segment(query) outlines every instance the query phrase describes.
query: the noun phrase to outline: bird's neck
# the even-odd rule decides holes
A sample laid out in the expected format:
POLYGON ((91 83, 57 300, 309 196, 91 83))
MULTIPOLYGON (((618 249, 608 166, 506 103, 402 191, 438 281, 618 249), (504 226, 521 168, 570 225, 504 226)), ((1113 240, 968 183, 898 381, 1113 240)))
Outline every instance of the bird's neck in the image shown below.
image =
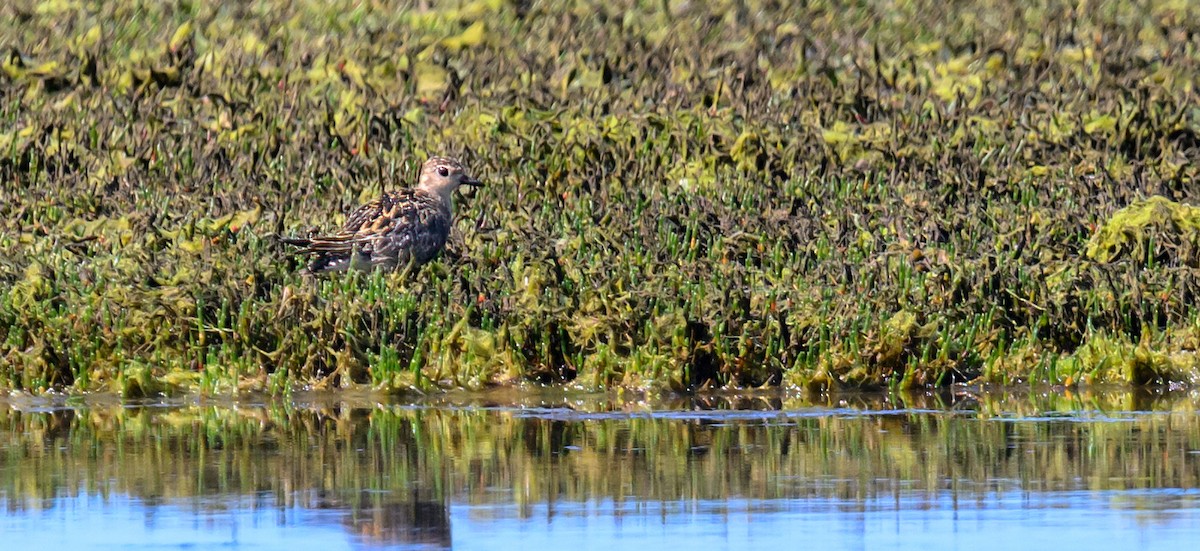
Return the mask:
POLYGON ((418 188, 428 194, 438 199, 445 207, 448 212, 453 213, 453 190, 447 186, 439 188, 432 186, 419 185, 418 188))

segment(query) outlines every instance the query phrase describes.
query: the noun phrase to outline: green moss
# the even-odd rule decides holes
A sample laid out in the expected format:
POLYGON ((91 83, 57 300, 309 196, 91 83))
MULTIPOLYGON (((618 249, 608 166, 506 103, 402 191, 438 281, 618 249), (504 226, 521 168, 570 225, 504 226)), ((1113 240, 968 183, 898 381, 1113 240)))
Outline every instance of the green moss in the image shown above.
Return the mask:
POLYGON ((1153 196, 1146 200, 1136 201, 1114 213, 1089 241, 1086 250, 1087 257, 1098 262, 1111 262, 1121 258, 1131 258, 1137 261, 1186 263, 1193 266, 1200 263, 1200 256, 1196 252, 1200 242, 1200 208, 1169 200, 1161 196, 1153 196))

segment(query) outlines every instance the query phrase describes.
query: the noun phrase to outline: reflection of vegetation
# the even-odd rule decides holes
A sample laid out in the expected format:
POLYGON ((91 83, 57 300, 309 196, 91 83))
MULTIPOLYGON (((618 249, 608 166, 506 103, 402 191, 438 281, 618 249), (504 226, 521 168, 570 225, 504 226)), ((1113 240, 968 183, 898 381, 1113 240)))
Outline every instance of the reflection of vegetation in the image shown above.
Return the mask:
MULTIPOLYGON (((728 412, 690 408, 654 416, 639 413, 639 405, 595 401, 578 410, 558 409, 535 416, 525 409, 365 407, 337 404, 309 408, 196 406, 177 409, 96 407, 48 412, 0 411, 0 449, 6 469, 0 470, 0 495, 12 508, 38 507, 44 499, 80 491, 125 493, 148 500, 171 500, 197 495, 266 494, 281 504, 379 511, 372 530, 388 532, 388 522, 416 523, 451 500, 475 503, 512 502, 523 506, 560 500, 665 500, 739 497, 770 498, 817 496, 855 500, 876 497, 902 488, 931 493, 951 488, 963 499, 1003 489, 1194 488, 1200 486, 1200 427, 1195 396, 1161 399, 1118 394, 1056 397, 953 398, 919 397, 843 397, 812 410, 804 399, 781 399, 786 411, 728 412), (1148 406, 1155 412, 1107 418, 1056 418, 1056 410, 1076 410, 1085 405, 1092 411, 1148 406), (896 406, 942 408, 941 403, 953 408, 869 415, 869 409, 896 406), (842 403, 866 407, 836 415, 808 415, 842 403)), ((733 404, 709 403, 705 407, 725 408, 733 404)), ((772 408, 767 401, 743 405, 772 408)))
POLYGON ((661 388, 782 383, 821 388, 938 385, 970 378, 990 382, 1152 382, 1197 380, 1197 237, 1188 206, 1196 204, 1200 113, 1192 107, 1200 53, 1186 46, 1200 31, 1200 8, 1189 2, 1101 2, 1091 10, 1063 0, 1016 6, 1002 0, 828 3, 715 2, 437 2, 428 10, 393 1, 87 2, 17 0, 0 5, 0 308, 0 387, 40 390, 56 386, 144 395, 179 389, 286 391, 297 386, 472 387, 524 379, 661 388), (410 278, 382 274, 303 279, 269 237, 337 223, 345 209, 409 178, 417 162, 432 152, 461 155, 492 184, 460 209, 465 219, 446 256, 410 278), (1132 211, 1118 210, 1154 194, 1164 197, 1150 214, 1175 213, 1124 237, 1132 211))

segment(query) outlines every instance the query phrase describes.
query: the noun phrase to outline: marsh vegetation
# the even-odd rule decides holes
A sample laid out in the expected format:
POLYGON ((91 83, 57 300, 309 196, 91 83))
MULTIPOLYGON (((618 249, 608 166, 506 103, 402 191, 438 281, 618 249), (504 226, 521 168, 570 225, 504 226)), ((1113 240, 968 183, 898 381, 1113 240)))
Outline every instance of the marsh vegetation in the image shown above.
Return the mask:
POLYGON ((1200 7, 1191 2, 864 2, 846 5, 749 0, 706 2, 438 2, 428 9, 402 2, 88 2, 16 0, 0 9, 0 386, 18 390, 116 391, 129 396, 192 391, 285 393, 300 387, 397 390, 563 381, 584 387, 686 390, 783 384, 819 389, 987 384, 1192 383, 1198 371, 1197 268, 1200 263, 1196 178, 1200 125, 1195 86, 1200 69, 1200 7), (448 251, 413 274, 365 273, 306 278, 274 238, 337 226, 346 211, 392 187, 410 184, 421 161, 434 154, 458 155, 488 186, 462 199, 448 251))

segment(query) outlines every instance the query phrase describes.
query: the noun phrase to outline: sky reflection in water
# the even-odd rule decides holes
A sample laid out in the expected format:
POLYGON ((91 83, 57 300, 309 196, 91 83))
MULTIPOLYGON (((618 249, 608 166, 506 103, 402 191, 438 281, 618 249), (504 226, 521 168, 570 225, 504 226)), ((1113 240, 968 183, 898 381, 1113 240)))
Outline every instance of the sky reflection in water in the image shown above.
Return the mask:
POLYGON ((51 509, 7 516, 0 521, 7 548, 211 548, 321 550, 399 547, 410 549, 549 549, 569 545, 574 550, 611 549, 615 546, 659 549, 720 548, 907 549, 1012 549, 1019 541, 1022 548, 1087 549, 1190 549, 1200 531, 1200 492, 1143 491, 1139 492, 1059 492, 1035 495, 1013 492, 979 502, 955 504, 952 496, 898 496, 887 503, 812 499, 757 501, 734 498, 718 501, 617 504, 611 502, 538 504, 525 519, 509 504, 477 506, 452 502, 448 508, 448 531, 415 529, 394 539, 382 540, 366 525, 356 524, 352 512, 294 507, 277 508, 268 502, 253 506, 240 496, 231 496, 220 511, 202 505, 165 503, 149 504, 124 496, 100 497, 84 495, 56 500, 51 509), (1156 510, 1122 506, 1122 501, 1133 498, 1155 503, 1156 510))

